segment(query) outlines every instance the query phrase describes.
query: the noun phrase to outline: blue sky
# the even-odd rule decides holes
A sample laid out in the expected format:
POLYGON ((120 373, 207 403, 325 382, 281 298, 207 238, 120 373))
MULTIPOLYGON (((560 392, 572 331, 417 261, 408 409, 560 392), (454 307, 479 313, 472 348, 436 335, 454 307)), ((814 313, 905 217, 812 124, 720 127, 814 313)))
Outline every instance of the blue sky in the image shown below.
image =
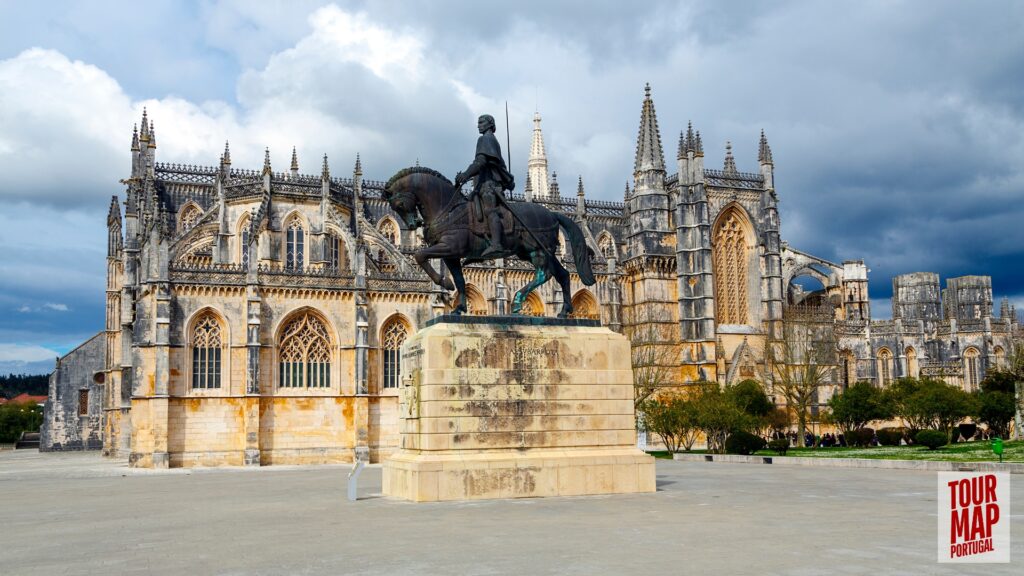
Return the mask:
POLYGON ((892 275, 929 269, 942 275, 991 274, 997 297, 1008 296, 1024 308, 1022 197, 1024 190, 1024 33, 1024 4, 1012 2, 645 2, 641 7, 621 2, 32 2, 0 1, 0 250, 0 370, 48 370, 61 354, 103 327, 106 209, 128 171, 131 128, 145 105, 156 124, 159 161, 212 164, 229 138, 235 165, 258 167, 266 145, 276 166, 285 167, 294 144, 303 169, 315 172, 325 152, 335 172, 347 172, 360 152, 367 177, 380 180, 416 160, 452 175, 468 161, 478 114, 510 109, 512 169, 523 182, 533 111, 542 113, 550 165, 567 184, 582 176, 589 196, 617 201, 630 174, 644 83, 651 82, 667 158, 674 158, 677 135, 690 119, 703 133, 708 167, 721 165, 726 142, 731 140, 740 170, 755 171, 758 132, 765 129, 773 149, 784 239, 802 250, 836 261, 860 258, 868 261, 875 317, 887 317, 892 275))

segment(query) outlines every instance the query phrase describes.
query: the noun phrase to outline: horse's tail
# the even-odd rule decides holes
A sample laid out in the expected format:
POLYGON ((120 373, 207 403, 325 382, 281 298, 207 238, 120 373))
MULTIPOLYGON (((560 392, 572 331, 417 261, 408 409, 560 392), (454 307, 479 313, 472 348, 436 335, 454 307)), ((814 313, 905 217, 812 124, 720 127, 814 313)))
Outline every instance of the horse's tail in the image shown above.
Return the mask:
POLYGON ((555 212, 554 214, 559 224, 564 230, 568 238, 571 248, 578 275, 583 283, 588 286, 595 284, 595 280, 591 264, 592 251, 586 242, 585 236, 577 223, 563 214, 555 212))

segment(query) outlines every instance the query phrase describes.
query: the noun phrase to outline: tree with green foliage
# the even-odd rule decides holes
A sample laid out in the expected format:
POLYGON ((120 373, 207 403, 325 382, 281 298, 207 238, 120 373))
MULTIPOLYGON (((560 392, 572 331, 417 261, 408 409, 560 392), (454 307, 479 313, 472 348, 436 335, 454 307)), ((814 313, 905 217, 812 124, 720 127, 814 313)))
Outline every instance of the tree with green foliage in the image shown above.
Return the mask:
POLYGON ((733 396, 722 389, 717 383, 708 382, 696 383, 690 387, 694 407, 697 426, 705 435, 709 452, 723 453, 725 449, 725 441, 729 434, 738 430, 749 431, 757 427, 757 419, 738 407, 733 396))
POLYGON ((641 409, 643 413, 643 422, 646 429, 659 437, 670 453, 678 452, 680 447, 689 451, 695 442, 699 431, 696 422, 694 404, 681 392, 663 392, 656 397, 645 399, 641 405, 641 409))
POLYGON ((9 404, 0 405, 0 442, 8 443, 17 441, 23 432, 36 432, 40 429, 43 419, 41 407, 31 402, 23 404, 9 404))
POLYGON ((760 419, 766 418, 775 407, 769 398, 760 382, 752 379, 746 379, 726 388, 726 392, 733 404, 752 417, 760 419))
POLYGON ((929 378, 901 378, 892 384, 886 392, 886 400, 890 410, 894 415, 902 419, 914 439, 918 431, 926 429, 940 430, 946 433, 948 442, 953 427, 963 419, 977 412, 975 397, 958 387, 947 384, 943 381, 929 378))
POLYGON ((866 427, 872 422, 890 418, 891 414, 885 401, 883 392, 869 382, 861 381, 850 386, 845 390, 834 395, 829 399, 828 404, 831 411, 828 417, 831 422, 835 424, 847 435, 852 431, 866 427))
POLYGON ((1010 424, 1013 420, 1015 415, 1015 390, 1017 379, 1016 375, 1009 371, 994 369, 988 372, 980 384, 979 390, 974 393, 976 404, 976 411, 974 415, 978 422, 986 425, 992 434, 1001 438, 1008 438, 1010 424))

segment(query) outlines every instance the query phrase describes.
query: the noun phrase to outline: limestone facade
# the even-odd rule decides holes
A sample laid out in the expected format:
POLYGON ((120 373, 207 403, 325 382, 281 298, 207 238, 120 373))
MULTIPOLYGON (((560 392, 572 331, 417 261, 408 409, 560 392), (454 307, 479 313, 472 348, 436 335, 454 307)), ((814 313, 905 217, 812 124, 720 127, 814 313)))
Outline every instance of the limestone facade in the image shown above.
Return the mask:
MULTIPOLYGON (((233 167, 229 147, 214 167, 158 163, 156 134, 146 114, 132 138, 132 164, 123 195, 112 198, 108 215, 107 300, 102 395, 103 451, 141 466, 330 462, 349 460, 353 446, 367 446, 374 461, 393 451, 398 441, 398 346, 448 306, 446 297, 416 266, 410 255, 423 241, 405 227, 380 197, 384 182, 364 179, 359 157, 349 178, 332 175, 325 156, 318 175, 301 173, 294 149, 288 172, 273 171, 268 151, 261 171, 233 167)), ((867 265, 862 259, 831 263, 782 242, 772 152, 762 132, 756 172, 741 172, 728 144, 721 170, 705 166, 704 142, 692 125, 681 131, 675 164, 666 163, 650 87, 643 97, 632 181, 620 203, 587 199, 581 177, 574 197, 562 197, 556 173, 549 175, 539 116, 535 117, 526 194, 513 194, 513 200, 540 202, 579 221, 595 258, 596 285, 585 288, 574 274, 572 294, 563 294, 550 282, 527 300, 530 313, 553 315, 564 298, 572 298, 579 316, 596 319, 633 340, 634 355, 662 364, 677 384, 703 379, 729 384, 748 377, 764 380, 766 345, 785 337, 784 326, 803 323, 837 343, 832 385, 819 401, 846 383, 863 379, 882 384, 901 375, 935 374, 970 388, 1009 354, 1018 325, 1015 311, 1007 303, 994 315, 991 280, 983 275, 951 279, 941 291, 935 274, 911 274, 894 279, 893 320, 871 320, 867 265), (805 289, 807 277, 822 287, 805 289)), ((466 271, 471 314, 505 313, 514 290, 528 282, 533 270, 515 259, 469 266, 466 271)), ((566 267, 573 272, 570 247, 560 249, 566 267)))

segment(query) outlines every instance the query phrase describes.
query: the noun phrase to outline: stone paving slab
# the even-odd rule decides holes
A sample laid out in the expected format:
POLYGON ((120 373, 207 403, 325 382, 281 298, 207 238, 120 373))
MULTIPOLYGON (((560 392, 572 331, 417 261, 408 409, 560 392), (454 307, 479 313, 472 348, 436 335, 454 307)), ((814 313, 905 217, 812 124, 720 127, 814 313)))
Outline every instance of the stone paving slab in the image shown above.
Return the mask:
POLYGON ((1024 560, 1024 484, 1013 476, 1012 564, 942 566, 935 562, 936 473, 912 470, 836 469, 657 461, 658 492, 649 494, 416 504, 380 497, 380 467, 364 470, 357 503, 345 500, 346 466, 136 470, 93 453, 55 454, 21 451, 0 453, 0 514, 5 528, 0 548, 0 573, 5 575, 64 574, 485 574, 759 574, 825 575, 830 574, 1021 574, 1024 560))

